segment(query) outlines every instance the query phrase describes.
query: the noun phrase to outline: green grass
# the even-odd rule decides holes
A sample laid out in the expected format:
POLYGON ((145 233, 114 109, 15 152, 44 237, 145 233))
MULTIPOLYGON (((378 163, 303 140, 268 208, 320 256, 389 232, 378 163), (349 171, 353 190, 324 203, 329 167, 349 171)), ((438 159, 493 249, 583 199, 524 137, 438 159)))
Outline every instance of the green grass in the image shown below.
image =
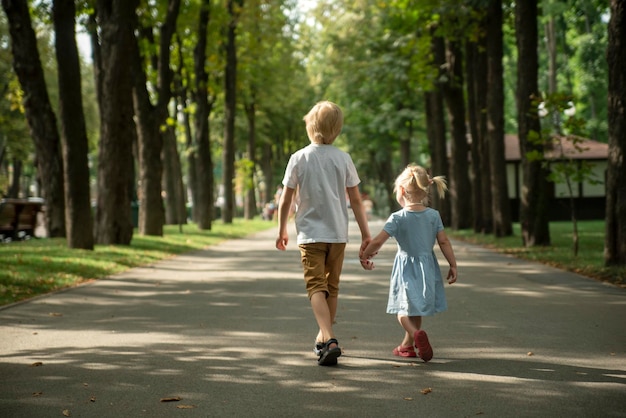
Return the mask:
POLYGON ((136 230, 130 246, 105 246, 97 245, 94 251, 67 248, 66 239, 37 239, 0 245, 0 306, 26 299, 85 282, 98 279, 136 267, 146 265, 183 253, 204 248, 224 240, 244 237, 252 233, 275 227, 274 223, 258 219, 248 221, 236 218, 229 226, 219 221, 214 222, 210 231, 200 231, 193 225, 184 225, 182 234, 177 226, 164 226, 164 237, 140 236, 136 230))
POLYGON ((622 286, 626 286, 626 267, 615 267, 609 268, 604 266, 604 247, 605 225, 604 221, 578 221, 579 246, 578 256, 574 258, 573 243, 573 228, 571 222, 550 222, 550 229, 551 245, 547 247, 539 247, 525 248, 522 244, 520 227, 519 223, 514 224, 514 235, 509 237, 496 238, 492 235, 477 234, 470 230, 452 231, 448 229, 447 233, 451 238, 479 244, 503 253, 510 254, 516 257, 536 261, 600 280, 609 282, 622 286))

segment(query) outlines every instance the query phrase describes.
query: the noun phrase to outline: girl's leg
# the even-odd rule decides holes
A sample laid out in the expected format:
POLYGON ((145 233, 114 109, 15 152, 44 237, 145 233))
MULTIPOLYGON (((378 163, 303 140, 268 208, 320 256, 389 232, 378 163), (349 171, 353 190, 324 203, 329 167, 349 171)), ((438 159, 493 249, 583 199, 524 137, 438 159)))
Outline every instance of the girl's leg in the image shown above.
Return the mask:
POLYGON ((417 331, 421 329, 422 317, 420 316, 412 316, 398 315, 397 318, 400 324, 403 328, 405 330, 405 334, 403 339, 401 345, 405 347, 412 347, 415 345, 414 336, 417 331))

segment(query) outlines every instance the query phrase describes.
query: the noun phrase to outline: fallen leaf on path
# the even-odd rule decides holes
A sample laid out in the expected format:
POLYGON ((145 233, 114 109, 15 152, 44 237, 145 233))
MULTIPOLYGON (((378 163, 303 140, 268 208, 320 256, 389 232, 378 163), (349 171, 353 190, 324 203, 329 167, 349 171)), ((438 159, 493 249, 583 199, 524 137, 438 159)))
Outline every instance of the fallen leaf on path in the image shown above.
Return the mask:
POLYGON ((30 365, 30 367, 38 367, 43 365, 43 363, 39 361, 37 362, 35 362, 30 365))
POLYGON ((181 400, 181 398, 179 397, 165 397, 160 399, 160 402, 176 402, 181 400))
POLYGON ((534 353, 529 351, 527 354, 527 356, 533 356, 534 354, 534 353))
POLYGON ((422 389, 420 392, 425 395, 430 393, 432 392, 432 388, 424 388, 426 389, 422 389))
POLYGON ((411 397, 405 397, 404 400, 408 401, 412 401, 414 399, 411 397))
POLYGON ((70 411, 66 409, 67 410, 63 410, 62 414, 64 415, 62 416, 70 417, 71 415, 70 411))
POLYGON ((64 315, 61 313, 55 312, 51 312, 50 311, 49 316, 58 317, 60 317, 64 315))
POLYGON ((197 407, 194 405, 177 405, 176 408, 181 409, 193 409, 197 407))
POLYGON ((93 396, 89 398, 90 402, 96 402, 96 398, 97 397, 93 396))
POLYGON ((43 392, 35 392, 31 395, 34 397, 42 396, 43 394, 43 392))

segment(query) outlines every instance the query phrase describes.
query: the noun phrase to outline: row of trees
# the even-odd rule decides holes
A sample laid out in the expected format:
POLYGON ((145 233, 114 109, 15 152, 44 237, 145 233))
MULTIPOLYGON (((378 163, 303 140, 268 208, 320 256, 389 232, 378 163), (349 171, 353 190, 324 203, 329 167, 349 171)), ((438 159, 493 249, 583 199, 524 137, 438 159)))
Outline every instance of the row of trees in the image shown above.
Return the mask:
MULTIPOLYGON (((296 1, 230 0, 102 0, 34 2, 2 0, 13 53, 13 70, 20 84, 13 82, 8 69, 0 66, 10 101, 1 105, 13 112, 12 124, 0 123, 7 157, 0 153, 0 166, 12 166, 14 179, 29 150, 10 138, 25 135, 16 115, 22 108, 31 131, 42 193, 48 204, 48 228, 53 237, 67 234, 69 246, 93 248, 93 242, 129 244, 132 238, 131 201, 139 199, 139 233, 162 236, 164 223, 184 223, 186 197, 192 197, 193 219, 201 229, 211 229, 216 196, 223 195, 222 220, 231 223, 239 196, 248 218, 270 199, 289 153, 307 143, 301 117, 315 101, 326 98, 339 102, 346 112, 346 127, 337 144, 350 151, 364 180, 363 187, 383 207, 394 207, 390 186, 399 168, 415 160, 450 178, 451 199, 436 203, 449 226, 504 236, 512 233, 503 154, 505 132, 518 132, 523 155, 522 238, 526 245, 549 244, 545 163, 525 156, 542 154, 545 143, 536 139, 545 130, 536 111, 539 101, 561 94, 576 103, 577 113, 588 120, 586 135, 611 145, 607 190, 607 263, 625 263, 626 238, 623 167, 623 108, 625 87, 618 68, 625 62, 621 38, 624 34, 623 5, 595 0, 504 2, 500 0, 428 1, 321 0, 304 16, 296 1), (81 66, 76 46, 75 19, 91 38, 91 66, 81 66), (96 192, 95 219, 90 219, 90 189, 96 192), (85 78, 93 80, 95 95, 86 95, 85 78), (35 33, 41 33, 38 51, 35 33), (55 50, 54 60, 45 52, 55 50)), ((562 121, 550 120, 556 131, 562 121)))

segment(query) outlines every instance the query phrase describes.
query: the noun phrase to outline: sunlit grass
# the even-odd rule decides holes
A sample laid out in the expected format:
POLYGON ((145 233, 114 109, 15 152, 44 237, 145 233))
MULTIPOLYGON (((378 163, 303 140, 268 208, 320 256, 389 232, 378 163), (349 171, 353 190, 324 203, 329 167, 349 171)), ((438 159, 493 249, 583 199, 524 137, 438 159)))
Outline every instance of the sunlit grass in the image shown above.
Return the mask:
POLYGON ((107 276, 124 271, 130 268, 145 265, 183 253, 204 248, 224 240, 244 237, 255 232, 274 227, 275 223, 257 219, 248 221, 237 218, 229 226, 219 221, 214 222, 210 231, 199 231, 195 225, 184 225, 181 233, 178 226, 164 226, 164 237, 140 236, 136 230, 130 246, 98 246, 92 251, 67 248, 65 239, 34 239, 29 241, 0 244, 0 305, 4 305, 107 276))
POLYGON ((513 255, 517 257, 547 264, 601 280, 611 282, 620 285, 626 285, 626 267, 616 268, 609 268, 604 266, 604 248, 605 226, 604 221, 580 221, 578 225, 579 245, 578 256, 574 257, 573 244, 573 228, 571 222, 550 222, 550 229, 551 245, 546 247, 535 247, 527 248, 522 245, 521 232, 519 223, 513 224, 514 236, 496 238, 492 235, 475 234, 470 230, 455 231, 447 230, 448 235, 453 238, 483 245, 501 252, 513 255))

